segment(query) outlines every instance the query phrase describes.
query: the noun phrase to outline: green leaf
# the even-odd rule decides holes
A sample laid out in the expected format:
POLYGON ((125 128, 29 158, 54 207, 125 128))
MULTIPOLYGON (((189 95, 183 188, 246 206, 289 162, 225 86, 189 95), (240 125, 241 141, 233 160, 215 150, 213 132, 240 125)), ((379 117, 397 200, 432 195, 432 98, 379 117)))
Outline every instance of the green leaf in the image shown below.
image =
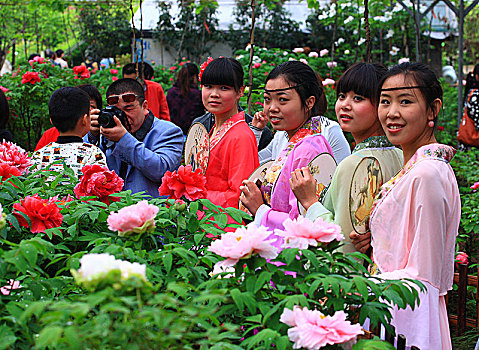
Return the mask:
POLYGON ((238 290, 240 289, 235 288, 230 291, 230 294, 237 307, 240 312, 242 312, 244 308, 244 304, 242 296, 242 293, 238 290))
POLYGON ((48 327, 41 330, 37 339, 35 348, 43 348, 50 347, 52 348, 56 346, 62 334, 64 328, 56 326, 51 326, 53 327, 48 327))
POLYGON ((4 325, 0 325, 0 350, 6 349, 10 347, 10 346, 14 344, 17 338, 10 328, 8 326, 4 325))
POLYGON ((366 282, 365 282, 363 277, 357 276, 353 278, 353 280, 359 293, 362 295, 363 302, 366 302, 368 298, 369 292, 366 282))
POLYGON ((171 253, 168 253, 164 255, 163 260, 164 265, 167 272, 168 273, 170 273, 172 267, 172 263, 173 257, 171 253))
POLYGON ((268 286, 271 279, 271 276, 272 274, 266 271, 262 271, 256 280, 254 287, 254 293, 257 293, 267 282, 268 286))

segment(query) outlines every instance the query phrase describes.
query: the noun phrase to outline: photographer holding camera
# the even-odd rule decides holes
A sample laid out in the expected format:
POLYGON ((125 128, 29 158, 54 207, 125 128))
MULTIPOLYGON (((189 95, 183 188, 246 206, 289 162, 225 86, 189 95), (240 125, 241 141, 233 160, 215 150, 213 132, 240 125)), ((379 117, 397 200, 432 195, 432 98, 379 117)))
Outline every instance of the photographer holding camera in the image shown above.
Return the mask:
POLYGON ((125 78, 113 82, 108 88, 106 94, 109 106, 102 110, 92 110, 91 115, 91 126, 90 131, 86 137, 90 143, 97 144, 105 153, 109 169, 113 170, 125 180, 124 189, 130 189, 134 193, 144 191, 153 197, 158 197, 158 187, 165 172, 176 170, 180 163, 183 149, 184 140, 182 130, 170 122, 157 119, 148 109, 148 105, 142 86, 134 79, 125 78))

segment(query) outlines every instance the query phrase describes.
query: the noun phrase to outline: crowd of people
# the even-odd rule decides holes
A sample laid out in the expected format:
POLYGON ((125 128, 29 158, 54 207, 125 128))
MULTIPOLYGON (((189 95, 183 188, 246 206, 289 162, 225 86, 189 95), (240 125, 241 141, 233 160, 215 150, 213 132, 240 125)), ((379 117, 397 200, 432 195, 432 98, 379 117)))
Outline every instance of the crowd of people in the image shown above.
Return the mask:
MULTIPOLYGON (((250 117, 238 104, 244 93, 244 72, 239 62, 231 58, 218 58, 204 64, 201 74, 195 64, 183 65, 172 88, 165 94, 160 84, 152 82, 153 70, 146 64, 123 66, 123 78, 111 83, 106 92, 107 108, 102 109, 102 97, 93 85, 60 88, 52 94, 48 107, 53 128, 46 131, 32 156, 39 167, 45 168, 62 159, 80 177, 82 165, 97 164, 115 171, 124 181, 124 189, 157 197, 164 172, 176 170, 180 165, 186 135, 192 123, 201 122, 209 133, 210 149, 208 166, 205 173, 208 200, 219 206, 237 208, 240 200, 253 216, 253 225, 265 226, 272 231, 282 228, 286 218, 296 219, 302 215, 311 220, 324 220, 339 224, 346 239, 341 249, 345 252, 359 251, 370 255, 374 264, 369 268, 372 274, 382 278, 410 278, 420 280, 427 289, 420 296, 420 305, 414 309, 394 310, 392 322, 398 334, 406 335, 408 345, 426 349, 452 349, 444 298, 453 283, 454 249, 461 213, 459 192, 454 173, 449 163, 455 152, 452 147, 437 143, 434 134, 442 104, 443 90, 433 71, 422 63, 404 63, 388 68, 380 64, 356 63, 347 70, 336 84, 337 98, 335 108, 338 123, 325 117, 327 103, 320 77, 306 64, 291 60, 275 67, 265 79, 263 110, 250 117), (367 157, 377 160, 384 183, 375 198, 372 190, 365 195, 373 204, 367 231, 360 234, 354 230, 350 211, 352 178, 360 162, 367 157), (330 154, 338 164, 324 198, 318 200, 317 183, 308 166, 313 159, 323 153, 330 154), (273 161, 266 174, 274 186, 259 187, 247 178, 257 167, 268 161, 273 161), (108 126, 98 117, 106 110, 112 113, 108 126), (352 152, 343 132, 350 132, 355 142, 352 152), (306 210, 301 214, 298 203, 306 210)), ((5 129, 8 105, 4 95, 0 92, 0 129, 5 129)), ((5 140, 11 140, 11 135, 2 130, 5 140)))

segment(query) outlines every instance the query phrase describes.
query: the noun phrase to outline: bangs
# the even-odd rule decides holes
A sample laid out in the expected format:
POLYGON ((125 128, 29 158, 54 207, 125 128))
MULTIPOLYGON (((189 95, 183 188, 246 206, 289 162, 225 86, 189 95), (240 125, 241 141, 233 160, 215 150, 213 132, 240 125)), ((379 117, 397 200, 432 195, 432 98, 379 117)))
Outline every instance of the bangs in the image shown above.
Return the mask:
POLYGON ((219 58, 212 61, 206 68, 203 73, 201 77, 201 84, 204 85, 206 84, 211 85, 225 85, 234 88, 237 92, 243 84, 243 82, 238 80, 234 71, 232 64, 227 59, 223 58, 219 58))
POLYGON ((337 94, 342 93, 347 93, 351 91, 357 94, 370 99, 374 103, 377 99, 378 84, 381 77, 376 67, 371 64, 355 64, 344 73, 338 81, 336 86, 337 94))

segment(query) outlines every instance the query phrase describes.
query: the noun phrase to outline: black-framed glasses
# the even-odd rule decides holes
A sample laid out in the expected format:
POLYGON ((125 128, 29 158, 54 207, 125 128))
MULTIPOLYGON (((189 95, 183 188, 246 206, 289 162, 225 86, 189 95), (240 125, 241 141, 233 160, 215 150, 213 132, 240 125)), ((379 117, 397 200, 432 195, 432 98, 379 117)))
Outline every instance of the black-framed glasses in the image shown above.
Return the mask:
POLYGON ((126 103, 130 103, 134 101, 138 97, 140 97, 140 95, 137 95, 133 93, 123 93, 125 94, 117 95, 109 95, 111 96, 107 97, 107 101, 108 105, 114 105, 118 103, 120 99, 120 98, 126 103))

